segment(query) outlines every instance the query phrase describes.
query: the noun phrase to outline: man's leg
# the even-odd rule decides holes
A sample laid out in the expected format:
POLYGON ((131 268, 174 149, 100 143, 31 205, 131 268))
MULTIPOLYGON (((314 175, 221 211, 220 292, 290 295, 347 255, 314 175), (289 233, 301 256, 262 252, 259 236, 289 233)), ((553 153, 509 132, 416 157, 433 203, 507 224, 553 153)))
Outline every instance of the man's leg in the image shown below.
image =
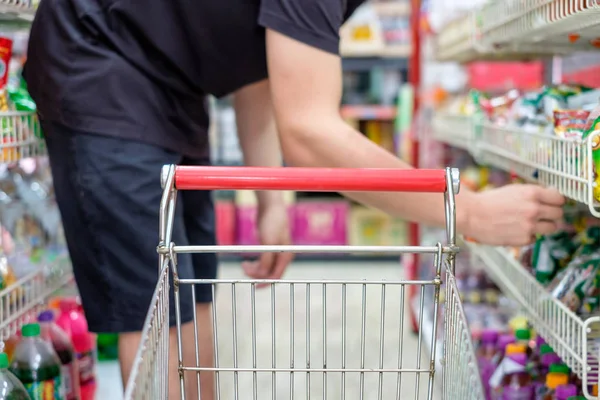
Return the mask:
MULTIPOLYGON (((120 359, 124 378, 128 377, 136 355, 143 325, 158 278, 158 257, 157 253, 159 209, 162 192, 159 181, 161 167, 165 164, 180 164, 181 156, 157 147, 131 141, 78 132, 57 124, 43 123, 46 136, 57 201, 62 215, 65 234, 71 257, 75 276, 90 329, 95 332, 120 333, 122 338, 120 359)), ((193 308, 191 287, 184 285, 180 288, 181 298, 181 319, 186 328, 184 338, 193 338, 192 312, 193 308)), ((188 244, 182 207, 178 207, 175 214, 173 242, 183 245, 188 244)), ((191 255, 181 255, 178 259, 178 270, 180 278, 193 278, 191 255)), ((171 289, 170 298, 170 326, 175 324, 174 297, 171 289)), ((172 334, 170 351, 173 358, 177 356, 176 335, 172 334)))

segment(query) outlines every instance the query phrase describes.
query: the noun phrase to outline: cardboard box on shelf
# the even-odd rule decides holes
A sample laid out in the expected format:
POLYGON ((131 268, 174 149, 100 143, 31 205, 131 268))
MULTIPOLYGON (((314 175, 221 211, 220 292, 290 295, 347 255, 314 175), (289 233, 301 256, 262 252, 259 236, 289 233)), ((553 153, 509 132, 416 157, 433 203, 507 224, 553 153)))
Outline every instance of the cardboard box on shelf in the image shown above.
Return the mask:
POLYGON ((349 228, 348 239, 350 245, 360 246, 365 245, 383 246, 398 245, 404 245, 408 244, 408 226, 407 222, 399 218, 395 218, 377 210, 368 208, 361 206, 353 206, 349 214, 348 226, 349 228))
POLYGON ((294 207, 293 212, 294 220, 293 225, 292 236, 294 244, 301 245, 343 245, 347 244, 347 216, 350 208, 348 202, 340 200, 338 201, 306 201, 297 203, 294 207))

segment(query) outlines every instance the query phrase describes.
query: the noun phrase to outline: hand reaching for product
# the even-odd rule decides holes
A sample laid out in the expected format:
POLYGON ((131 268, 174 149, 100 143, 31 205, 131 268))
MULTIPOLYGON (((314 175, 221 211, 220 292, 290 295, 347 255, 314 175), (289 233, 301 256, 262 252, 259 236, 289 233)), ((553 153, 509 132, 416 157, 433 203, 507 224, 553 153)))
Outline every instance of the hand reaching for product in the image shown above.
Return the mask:
POLYGON ((566 199, 555 190, 533 185, 509 185, 504 187, 479 193, 474 196, 474 201, 469 212, 469 236, 476 241, 485 244, 501 246, 520 246, 528 244, 534 241, 536 235, 542 235, 554 233, 559 229, 563 218, 563 206, 566 199))
MULTIPOLYGON (((259 213, 257 224, 260 243, 263 245, 291 245, 291 236, 289 227, 287 206, 281 204, 267 207, 259 213)), ((280 279, 288 266, 293 259, 293 253, 263 253, 257 261, 247 261, 242 263, 242 267, 244 271, 250 278, 259 279, 280 279)))

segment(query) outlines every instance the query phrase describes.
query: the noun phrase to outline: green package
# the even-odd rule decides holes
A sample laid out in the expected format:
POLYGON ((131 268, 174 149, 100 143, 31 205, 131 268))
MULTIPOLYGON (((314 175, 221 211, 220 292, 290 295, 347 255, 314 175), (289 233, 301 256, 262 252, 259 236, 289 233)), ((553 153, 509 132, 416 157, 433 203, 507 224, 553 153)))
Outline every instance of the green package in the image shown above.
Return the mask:
POLYGON ((567 232, 560 232, 553 235, 539 237, 534 244, 532 256, 532 267, 537 280, 544 285, 549 284, 557 273, 566 267, 570 261, 574 252, 572 235, 567 232))

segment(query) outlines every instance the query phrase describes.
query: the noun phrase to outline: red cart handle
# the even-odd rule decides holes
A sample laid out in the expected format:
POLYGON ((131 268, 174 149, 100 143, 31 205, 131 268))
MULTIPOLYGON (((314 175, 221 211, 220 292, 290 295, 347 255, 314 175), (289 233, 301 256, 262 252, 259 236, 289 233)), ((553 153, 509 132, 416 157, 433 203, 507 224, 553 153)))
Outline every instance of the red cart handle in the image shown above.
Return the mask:
MULTIPOLYGON (((438 170, 366 169, 314 168, 279 167, 275 168, 253 167, 215 167, 175 166, 174 185, 177 190, 281 190, 325 192, 354 192, 358 191, 397 192, 433 192, 442 193, 446 191, 447 185, 446 170, 438 170)), ((165 183, 171 167, 165 166, 163 173, 163 185, 165 183)), ((453 191, 458 192, 458 179, 453 184, 453 191)), ((456 177, 457 171, 453 171, 451 176, 456 177)))

